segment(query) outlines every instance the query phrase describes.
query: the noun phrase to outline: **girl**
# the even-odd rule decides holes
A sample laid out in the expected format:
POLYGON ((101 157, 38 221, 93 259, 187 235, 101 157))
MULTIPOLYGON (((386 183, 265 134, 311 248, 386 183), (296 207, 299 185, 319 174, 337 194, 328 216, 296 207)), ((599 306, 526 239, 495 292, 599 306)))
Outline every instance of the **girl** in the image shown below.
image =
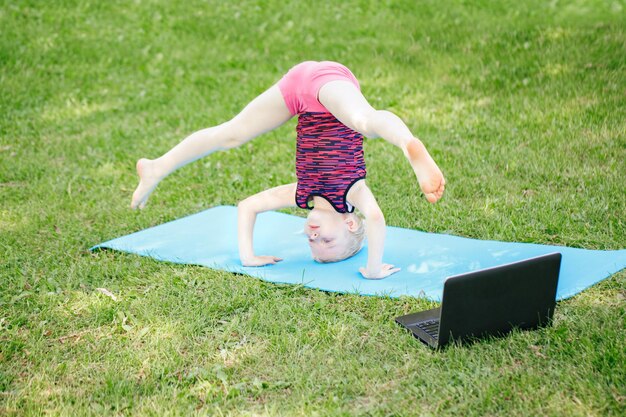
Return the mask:
POLYGON ((175 170, 215 151, 238 147, 257 136, 278 127, 295 115, 299 115, 296 160, 297 182, 269 189, 247 198, 238 204, 238 232, 240 260, 244 266, 262 266, 283 260, 274 256, 260 256, 253 254, 252 235, 257 213, 292 206, 310 209, 305 228, 313 258, 320 262, 330 262, 345 259, 359 251, 364 233, 368 241, 368 264, 359 270, 366 279, 381 279, 400 270, 392 265, 384 264, 382 259, 385 234, 385 219, 365 180, 366 173, 362 147, 363 135, 372 138, 381 137, 400 148, 413 168, 421 188, 429 202, 434 203, 441 199, 445 186, 445 181, 442 173, 420 140, 414 137, 405 124, 391 112, 374 109, 360 92, 359 83, 349 69, 339 63, 327 61, 320 62, 308 61, 295 66, 276 84, 256 98, 231 120, 216 126, 195 132, 156 160, 141 159, 136 163, 140 182, 132 197, 131 208, 143 208, 150 194, 160 181, 175 170), (355 207, 363 214, 367 226, 365 231, 360 219, 354 212, 355 207))

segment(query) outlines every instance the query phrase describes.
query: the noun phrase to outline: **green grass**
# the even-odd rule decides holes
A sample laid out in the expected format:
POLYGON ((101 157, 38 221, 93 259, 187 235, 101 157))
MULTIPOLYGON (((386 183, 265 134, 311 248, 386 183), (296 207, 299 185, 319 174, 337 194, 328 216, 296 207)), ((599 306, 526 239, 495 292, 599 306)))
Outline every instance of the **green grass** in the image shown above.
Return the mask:
POLYGON ((248 1, 0 1, 0 415, 388 415, 617 416, 626 413, 626 275, 624 271, 558 305, 554 327, 433 353, 392 322, 396 315, 436 305, 426 300, 329 294, 196 267, 173 265, 119 253, 87 251, 93 244, 221 204, 232 204, 261 189, 294 180, 294 121, 232 152, 215 154, 176 173, 161 184, 142 213, 127 209, 135 184, 134 161, 159 155, 192 131, 227 120, 298 61, 329 59, 344 62, 354 71, 372 105, 397 112, 423 140, 447 176, 447 195, 434 207, 419 197, 413 175, 399 152, 380 140, 366 142, 370 184, 391 225, 479 238, 555 244, 595 249, 618 249, 626 247, 626 4, 622 1, 347 1, 343 2, 248 1), (96 290, 110 289, 117 301, 96 290))

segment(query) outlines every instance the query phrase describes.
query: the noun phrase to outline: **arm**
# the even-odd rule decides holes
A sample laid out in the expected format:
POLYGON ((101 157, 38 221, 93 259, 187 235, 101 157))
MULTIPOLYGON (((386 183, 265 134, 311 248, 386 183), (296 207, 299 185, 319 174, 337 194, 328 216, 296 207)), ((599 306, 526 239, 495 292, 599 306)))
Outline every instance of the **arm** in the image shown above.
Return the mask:
POLYGON ((295 206, 295 198, 296 182, 266 190, 245 199, 238 204, 238 234, 239 254, 243 266, 261 266, 269 264, 274 264, 282 259, 272 256, 255 256, 253 248, 253 232, 257 214, 263 212, 284 207, 295 206))
POLYGON ((366 223, 366 234, 368 242, 368 259, 366 268, 360 268, 360 272, 365 278, 374 279, 384 278, 400 270, 400 268, 394 268, 393 265, 383 264, 382 258, 383 258, 385 235, 386 233, 384 216, 376 200, 371 191, 367 186, 364 181, 360 181, 352 187, 349 193, 348 198, 352 204, 362 212, 365 217, 366 223))

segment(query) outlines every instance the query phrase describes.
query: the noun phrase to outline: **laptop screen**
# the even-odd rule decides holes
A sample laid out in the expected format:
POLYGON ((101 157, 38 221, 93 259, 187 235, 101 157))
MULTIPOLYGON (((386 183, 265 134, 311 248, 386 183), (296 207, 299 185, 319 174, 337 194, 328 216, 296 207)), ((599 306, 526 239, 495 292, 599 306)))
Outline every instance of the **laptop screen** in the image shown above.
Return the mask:
POLYGON ((439 334, 439 346, 447 343, 450 338, 461 339, 506 333, 514 328, 530 329, 549 324, 554 310, 561 256, 559 252, 535 258, 451 277, 445 281, 441 310, 439 334))

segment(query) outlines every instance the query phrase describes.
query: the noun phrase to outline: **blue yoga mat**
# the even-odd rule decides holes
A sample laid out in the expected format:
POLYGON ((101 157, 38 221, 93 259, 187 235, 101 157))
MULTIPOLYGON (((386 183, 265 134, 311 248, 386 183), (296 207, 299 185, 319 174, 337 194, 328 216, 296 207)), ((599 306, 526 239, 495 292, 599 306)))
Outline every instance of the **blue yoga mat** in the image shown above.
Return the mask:
POLYGON ((275 283, 301 284, 307 287, 336 292, 397 297, 404 295, 425 297, 434 300, 441 300, 444 280, 449 276, 504 264, 558 251, 563 255, 557 295, 558 299, 570 297, 626 267, 626 250, 610 251, 589 250, 547 245, 478 240, 442 234, 428 233, 388 226, 384 261, 402 267, 401 271, 383 280, 368 280, 361 277, 357 269, 366 264, 367 248, 350 259, 335 263, 319 264, 312 260, 303 230, 305 219, 277 212, 262 213, 257 219, 254 240, 255 253, 262 255, 275 255, 285 260, 277 264, 258 268, 242 267, 238 256, 237 235, 237 207, 219 206, 167 223, 102 243, 91 249, 107 248, 176 263, 200 265, 215 269, 245 274, 275 283))

